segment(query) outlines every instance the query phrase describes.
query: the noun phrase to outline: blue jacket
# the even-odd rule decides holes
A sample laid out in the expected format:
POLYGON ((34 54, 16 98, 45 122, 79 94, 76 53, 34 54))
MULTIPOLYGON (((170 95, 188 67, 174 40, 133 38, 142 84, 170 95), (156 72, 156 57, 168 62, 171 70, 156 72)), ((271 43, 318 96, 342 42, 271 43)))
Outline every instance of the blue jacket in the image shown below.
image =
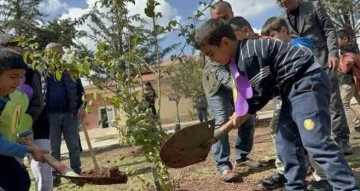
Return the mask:
POLYGON ((53 113, 61 113, 70 112, 76 114, 81 105, 82 104, 78 101, 81 100, 81 94, 82 93, 78 92, 77 82, 73 80, 67 72, 63 72, 60 81, 57 81, 53 75, 49 75, 47 78, 47 93, 46 104, 47 110, 50 114, 53 113))

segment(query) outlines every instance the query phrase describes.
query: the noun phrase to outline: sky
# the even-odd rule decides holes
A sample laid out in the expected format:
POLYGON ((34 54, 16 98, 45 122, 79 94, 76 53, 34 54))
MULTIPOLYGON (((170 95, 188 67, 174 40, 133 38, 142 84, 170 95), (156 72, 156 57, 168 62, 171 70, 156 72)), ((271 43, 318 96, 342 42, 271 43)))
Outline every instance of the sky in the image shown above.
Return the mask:
MULTIPOLYGON (((272 16, 277 16, 281 15, 281 9, 275 4, 276 0, 227 0, 232 5, 234 14, 236 16, 243 16, 248 20, 257 33, 266 19, 272 16)), ((47 15, 47 19, 50 20, 56 17, 65 18, 78 18, 89 10, 95 4, 96 0, 44 0, 40 5, 40 10, 47 15)), ((164 16, 157 21, 162 25, 166 25, 170 20, 176 20, 181 23, 188 23, 187 18, 195 13, 197 9, 202 9, 199 4, 200 0, 157 0, 160 4, 156 9, 164 16)), ((135 0, 136 4, 129 4, 130 15, 139 13, 150 22, 151 20, 144 15, 144 9, 146 4, 146 0, 135 0)), ((176 34, 169 33, 166 36, 162 44, 163 48, 175 42, 184 42, 184 39, 179 38, 176 34)), ((95 43, 91 40, 86 38, 78 39, 78 40, 87 45, 91 49, 95 49, 95 43)), ((79 30, 91 31, 87 24, 90 22, 88 22, 82 26, 78 26, 79 30)), ((206 11, 205 19, 209 18, 209 11, 206 11)), ((210 3, 212 0, 201 0, 204 2, 210 3)), ((187 48, 187 53, 191 52, 190 48, 187 48)), ((150 23, 148 27, 151 27, 150 23)))

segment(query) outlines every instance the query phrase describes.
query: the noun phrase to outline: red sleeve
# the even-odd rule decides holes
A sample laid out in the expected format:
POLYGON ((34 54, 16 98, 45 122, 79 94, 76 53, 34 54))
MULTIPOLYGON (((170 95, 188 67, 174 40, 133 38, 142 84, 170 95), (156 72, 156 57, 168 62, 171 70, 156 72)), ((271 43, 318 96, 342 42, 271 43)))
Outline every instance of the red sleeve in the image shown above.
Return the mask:
POLYGON ((354 59, 350 54, 349 56, 346 52, 345 54, 340 55, 340 63, 339 67, 340 71, 344 74, 348 73, 350 71, 354 64, 354 59))

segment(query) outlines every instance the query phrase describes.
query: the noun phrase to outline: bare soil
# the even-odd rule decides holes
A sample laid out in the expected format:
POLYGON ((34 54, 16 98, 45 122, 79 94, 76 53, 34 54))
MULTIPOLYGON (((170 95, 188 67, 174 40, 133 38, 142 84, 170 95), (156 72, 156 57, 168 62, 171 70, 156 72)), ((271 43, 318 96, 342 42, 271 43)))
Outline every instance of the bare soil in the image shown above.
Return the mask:
MULTIPOLYGON (((252 152, 249 157, 253 159, 265 162, 270 161, 269 165, 265 165, 254 170, 244 167, 235 167, 235 171, 238 173, 239 177, 236 183, 226 183, 222 181, 221 177, 217 172, 210 152, 207 161, 180 169, 170 169, 172 180, 176 186, 176 191, 230 191, 234 190, 239 191, 255 191, 262 190, 260 183, 261 180, 275 172, 275 168, 272 161, 274 158, 274 150, 269 127, 268 129, 269 119, 257 122, 255 131, 254 146, 252 152)), ((137 148, 123 148, 116 146, 96 151, 98 162, 102 167, 110 167, 115 165, 119 166, 121 171, 132 165, 137 165, 140 170, 135 173, 134 176, 129 176, 128 184, 111 185, 94 187, 90 186, 80 187, 75 187, 65 182, 54 190, 100 190, 104 191, 111 190, 142 190, 139 185, 132 184, 138 174, 148 174, 151 170, 150 165, 141 156, 141 151, 137 148), (128 158, 130 161, 123 163, 128 158)), ((360 140, 351 139, 354 149, 354 155, 346 156, 357 177, 360 177, 360 140)), ((83 153, 82 160, 82 165, 85 171, 94 168, 90 157, 87 153, 83 153)), ((233 131, 229 133, 231 148, 234 148, 236 133, 237 132, 233 131)), ((229 160, 234 161, 233 149, 229 160)), ((311 184, 312 176, 309 175, 308 179, 311 184)), ((355 110, 360 111, 358 105, 355 110)), ((67 158, 64 162, 68 162, 67 158)))

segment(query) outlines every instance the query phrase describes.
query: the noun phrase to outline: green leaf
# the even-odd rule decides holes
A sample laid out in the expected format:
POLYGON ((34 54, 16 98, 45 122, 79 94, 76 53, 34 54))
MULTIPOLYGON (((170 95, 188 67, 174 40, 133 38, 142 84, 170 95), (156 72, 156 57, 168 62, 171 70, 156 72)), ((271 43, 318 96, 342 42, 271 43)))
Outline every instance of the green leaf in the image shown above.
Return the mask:
POLYGON ((60 81, 62 77, 62 72, 58 71, 56 71, 55 74, 55 79, 58 81, 60 81))

